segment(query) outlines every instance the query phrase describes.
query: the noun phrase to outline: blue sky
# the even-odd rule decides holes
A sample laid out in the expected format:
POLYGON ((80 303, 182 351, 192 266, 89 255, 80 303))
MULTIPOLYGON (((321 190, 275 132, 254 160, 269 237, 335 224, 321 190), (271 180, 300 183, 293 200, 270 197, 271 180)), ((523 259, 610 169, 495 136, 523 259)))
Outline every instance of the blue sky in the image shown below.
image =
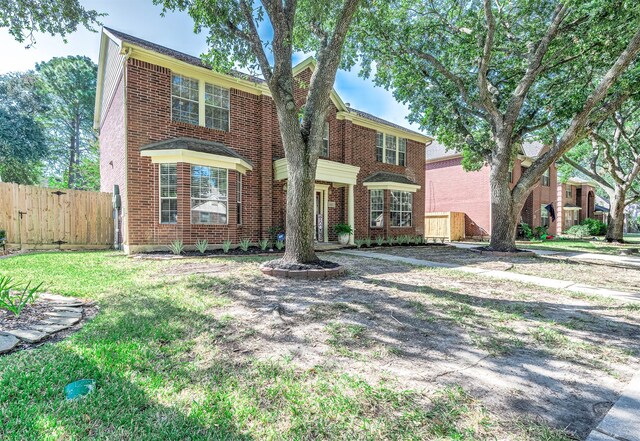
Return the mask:
MULTIPOLYGON (((198 56, 206 50, 205 35, 194 35, 192 20, 186 13, 169 13, 164 17, 160 17, 161 7, 153 5, 151 0, 80 0, 84 7, 109 14, 101 20, 104 25, 141 38, 190 54, 198 56)), ((25 50, 24 44, 17 43, 8 33, 6 28, 0 28, 0 45, 2 52, 0 59, 0 73, 32 69, 37 62, 45 61, 55 56, 78 55, 85 55, 97 62, 99 49, 99 34, 88 31, 83 28, 68 36, 66 45, 60 36, 36 35, 36 43, 34 47, 25 50)), ((335 88, 344 101, 350 103, 353 107, 373 114, 398 124, 417 130, 417 126, 409 124, 406 117, 408 110, 405 106, 396 102, 391 93, 379 87, 375 87, 371 81, 358 78, 357 69, 350 72, 338 71, 335 88)), ((300 61, 304 54, 297 54, 294 61, 300 61)))

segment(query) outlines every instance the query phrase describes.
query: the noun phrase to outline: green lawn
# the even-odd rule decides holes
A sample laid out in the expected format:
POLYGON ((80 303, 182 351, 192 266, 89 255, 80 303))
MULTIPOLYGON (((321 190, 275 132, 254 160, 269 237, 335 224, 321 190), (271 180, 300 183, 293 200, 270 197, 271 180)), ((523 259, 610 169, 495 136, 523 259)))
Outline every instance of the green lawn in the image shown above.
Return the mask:
MULTIPOLYGON (((345 439, 399 439, 478 440, 491 438, 496 420, 476 400, 455 384, 429 397, 395 387, 392 380, 372 385, 358 377, 322 366, 302 370, 286 359, 240 361, 219 348, 218 334, 227 324, 210 313, 230 303, 227 295, 235 277, 243 277, 242 270, 223 272, 219 276, 203 275, 179 276, 171 273, 172 262, 134 260, 114 252, 35 253, 0 259, 0 274, 9 274, 19 279, 42 281, 50 292, 92 299, 99 304, 100 314, 67 340, 0 357, 0 440, 108 440, 345 439), (69 382, 84 378, 96 378, 98 389, 84 400, 65 402, 62 388, 69 382)), ((517 439, 566 440, 565 436, 540 426, 523 427, 517 439)), ((256 271, 255 265, 246 264, 247 271, 256 271)), ((256 259, 233 259, 236 264, 256 259)))
POLYGON ((621 248, 632 247, 640 247, 640 235, 635 234, 625 235, 625 239, 626 245, 622 246, 608 244, 601 238, 597 241, 573 239, 567 239, 557 238, 550 241, 518 242, 518 246, 523 248, 544 249, 555 250, 563 252, 583 252, 613 254, 620 254, 621 248))

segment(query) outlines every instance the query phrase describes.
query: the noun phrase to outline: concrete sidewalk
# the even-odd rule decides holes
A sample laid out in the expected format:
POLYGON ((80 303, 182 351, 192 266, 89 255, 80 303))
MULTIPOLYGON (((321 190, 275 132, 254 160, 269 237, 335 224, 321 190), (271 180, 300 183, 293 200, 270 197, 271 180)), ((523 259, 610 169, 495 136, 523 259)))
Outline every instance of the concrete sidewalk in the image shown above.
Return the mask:
MULTIPOLYGON (((639 268, 640 270, 640 257, 621 255, 615 255, 600 253, 588 253, 570 252, 550 250, 530 248, 521 248, 532 252, 539 256, 553 256, 562 257, 573 260, 593 260, 606 262, 639 268)), ((477 244, 452 242, 447 244, 460 249, 473 249, 483 245, 479 243, 477 244)))
POLYGON ((585 441, 640 441, 640 374, 636 374, 629 384, 626 387, 617 401, 585 441))
POLYGON ((435 268, 445 268, 468 273, 477 274, 482 276, 491 278, 532 284, 549 288, 558 289, 563 289, 574 292, 579 293, 613 298, 624 301, 635 301, 640 302, 640 293, 636 292, 627 292, 619 291, 579 284, 571 281, 552 279, 498 270, 491 270, 454 264, 444 263, 412 258, 357 250, 341 250, 337 251, 332 251, 333 253, 404 263, 419 266, 435 268))

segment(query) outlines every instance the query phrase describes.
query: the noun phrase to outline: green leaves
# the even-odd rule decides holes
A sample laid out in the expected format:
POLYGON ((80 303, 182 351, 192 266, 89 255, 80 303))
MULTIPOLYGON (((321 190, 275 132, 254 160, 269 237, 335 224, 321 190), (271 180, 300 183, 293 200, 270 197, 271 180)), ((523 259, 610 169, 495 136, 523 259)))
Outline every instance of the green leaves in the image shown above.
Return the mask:
POLYGON ((27 304, 32 303, 35 299, 37 292, 43 284, 41 283, 34 287, 31 286, 31 282, 29 282, 25 285, 14 281, 10 276, 0 276, 0 309, 4 309, 12 313, 17 317, 19 316, 21 312, 27 304))

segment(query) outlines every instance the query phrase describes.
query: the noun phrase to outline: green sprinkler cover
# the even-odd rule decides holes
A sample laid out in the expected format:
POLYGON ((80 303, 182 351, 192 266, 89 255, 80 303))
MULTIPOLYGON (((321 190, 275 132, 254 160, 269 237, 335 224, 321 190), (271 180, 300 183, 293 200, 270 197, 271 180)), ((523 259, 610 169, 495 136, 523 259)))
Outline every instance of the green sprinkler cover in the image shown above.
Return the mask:
POLYGON ((89 394, 95 389, 96 385, 96 381, 92 379, 82 379, 68 384, 65 388, 65 395, 67 400, 71 400, 83 397, 89 394))

